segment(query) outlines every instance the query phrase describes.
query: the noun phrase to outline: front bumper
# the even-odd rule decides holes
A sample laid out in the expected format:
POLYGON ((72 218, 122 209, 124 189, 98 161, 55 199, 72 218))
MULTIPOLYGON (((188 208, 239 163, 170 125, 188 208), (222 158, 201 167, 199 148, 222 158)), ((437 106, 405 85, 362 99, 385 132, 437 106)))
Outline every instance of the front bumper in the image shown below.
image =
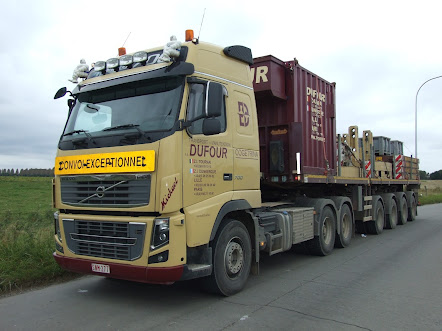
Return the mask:
POLYGON ((53 255, 55 260, 61 267, 69 271, 86 274, 90 274, 139 282, 157 284, 171 284, 179 280, 183 274, 184 266, 182 265, 171 267, 144 267, 121 264, 90 260, 76 259, 58 255, 54 251, 53 255), (108 265, 110 269, 110 273, 101 273, 92 271, 92 263, 100 264, 104 264, 108 265))

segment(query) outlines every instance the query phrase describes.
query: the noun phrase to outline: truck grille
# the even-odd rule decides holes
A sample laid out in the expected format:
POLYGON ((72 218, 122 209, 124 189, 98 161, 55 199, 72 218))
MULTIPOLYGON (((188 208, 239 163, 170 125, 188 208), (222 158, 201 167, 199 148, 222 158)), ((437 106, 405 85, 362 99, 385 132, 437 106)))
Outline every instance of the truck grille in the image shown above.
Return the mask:
POLYGON ((142 253, 144 242, 146 223, 132 223, 87 221, 70 219, 63 219, 63 224, 65 231, 68 248, 75 254, 89 256, 112 259, 125 260, 131 261, 140 258, 142 253))
POLYGON ((61 196, 62 202, 68 205, 77 206, 112 207, 132 207, 148 205, 150 198, 151 178, 151 174, 135 174, 133 175, 93 175, 63 176, 60 178, 61 184, 61 196))

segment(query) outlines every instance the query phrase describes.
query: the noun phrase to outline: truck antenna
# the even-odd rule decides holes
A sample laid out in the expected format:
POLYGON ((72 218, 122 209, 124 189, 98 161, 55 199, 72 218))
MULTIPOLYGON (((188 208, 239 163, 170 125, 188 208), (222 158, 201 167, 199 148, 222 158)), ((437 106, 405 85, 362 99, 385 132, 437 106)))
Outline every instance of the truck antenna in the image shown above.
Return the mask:
POLYGON ((129 34, 123 44, 122 46, 123 48, 128 39, 131 33, 130 31, 129 34))
POLYGON ((197 37, 198 41, 200 39, 200 35, 202 27, 205 14, 206 8, 204 8, 203 16, 202 19, 199 32, 198 35, 198 39, 197 37))

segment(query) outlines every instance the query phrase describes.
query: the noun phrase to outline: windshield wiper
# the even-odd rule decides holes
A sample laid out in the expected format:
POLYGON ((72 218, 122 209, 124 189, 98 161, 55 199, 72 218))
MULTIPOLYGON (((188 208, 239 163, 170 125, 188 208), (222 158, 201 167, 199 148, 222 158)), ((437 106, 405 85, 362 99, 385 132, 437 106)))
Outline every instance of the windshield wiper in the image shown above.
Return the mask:
POLYGON ((76 130, 69 132, 65 134, 62 135, 64 136, 62 137, 71 135, 76 134, 83 133, 89 138, 91 138, 91 136, 87 131, 80 129, 81 130, 76 130))
POLYGON ((125 125, 120 125, 112 127, 109 127, 102 130, 103 131, 109 131, 122 129, 127 128, 133 128, 137 130, 142 135, 144 135, 144 133, 139 127, 139 125, 135 124, 123 124, 125 125))
POLYGON ((86 103, 86 107, 93 110, 98 111, 99 111, 100 107, 95 105, 92 105, 88 103, 87 105, 86 103))
POLYGON ((87 136, 86 137, 79 137, 81 138, 73 139, 72 140, 72 144, 74 145, 78 145, 82 144, 86 142, 86 138, 87 137, 87 140, 95 144, 95 141, 93 140, 91 134, 86 131, 81 129, 79 130, 75 130, 62 135, 64 136, 63 137, 75 134, 83 133, 87 136))

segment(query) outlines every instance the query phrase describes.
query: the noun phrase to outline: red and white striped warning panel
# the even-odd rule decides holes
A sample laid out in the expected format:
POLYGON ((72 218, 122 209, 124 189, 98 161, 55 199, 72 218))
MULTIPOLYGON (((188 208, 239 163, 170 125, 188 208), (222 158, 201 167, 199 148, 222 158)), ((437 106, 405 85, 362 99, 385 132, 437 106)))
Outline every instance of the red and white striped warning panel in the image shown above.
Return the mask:
POLYGON ((366 178, 370 178, 371 176, 372 171, 371 168, 371 161, 365 161, 365 174, 366 178))
POLYGON ((401 155, 397 155, 395 158, 395 179, 403 179, 403 156, 401 155))

